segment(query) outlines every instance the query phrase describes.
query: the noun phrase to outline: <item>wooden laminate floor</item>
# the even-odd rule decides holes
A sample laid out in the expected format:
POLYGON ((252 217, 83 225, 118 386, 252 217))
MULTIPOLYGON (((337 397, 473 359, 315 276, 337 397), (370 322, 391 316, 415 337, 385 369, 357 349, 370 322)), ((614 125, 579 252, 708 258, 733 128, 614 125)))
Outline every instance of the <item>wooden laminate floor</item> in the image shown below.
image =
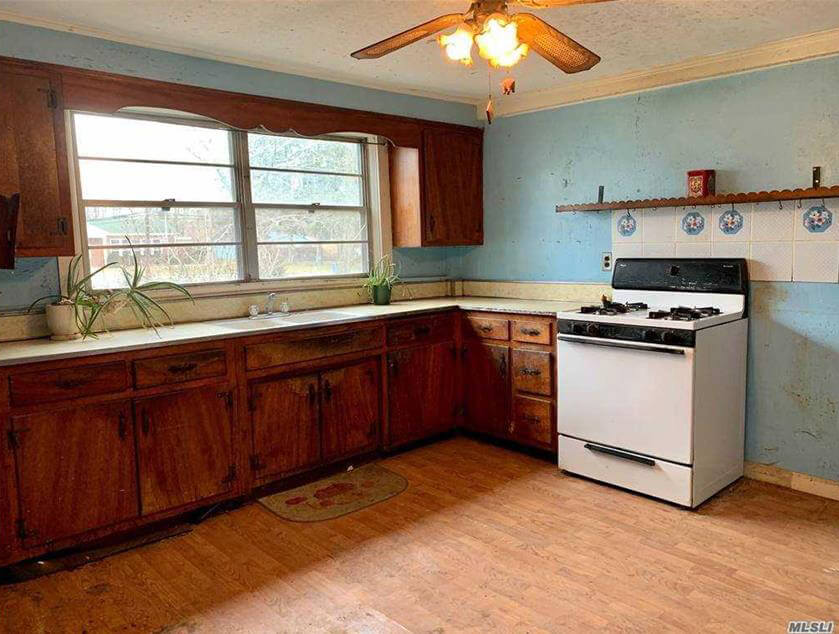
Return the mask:
POLYGON ((401 496, 343 518, 312 525, 284 522, 256 503, 204 522, 192 533, 118 555, 83 568, 0 589, 0 630, 7 632, 400 632, 487 632, 678 631, 785 632, 788 620, 835 619, 839 627, 839 503, 745 479, 693 512, 560 473, 550 463, 470 439, 456 438, 390 458, 384 464, 407 477, 411 485, 401 496))

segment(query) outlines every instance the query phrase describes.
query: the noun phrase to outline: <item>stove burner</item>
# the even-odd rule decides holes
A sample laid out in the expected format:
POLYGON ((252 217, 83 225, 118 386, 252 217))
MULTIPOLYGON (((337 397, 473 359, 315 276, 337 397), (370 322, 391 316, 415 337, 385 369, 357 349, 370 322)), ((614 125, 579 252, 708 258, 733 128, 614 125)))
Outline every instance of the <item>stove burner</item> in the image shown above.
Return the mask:
POLYGON ((657 319, 677 321, 692 321, 711 316, 720 314, 720 309, 715 307, 692 307, 679 306, 673 307, 668 311, 659 310, 650 312, 648 316, 651 319, 657 319))
POLYGON ((625 303, 613 302, 604 295, 601 299, 601 305, 582 306, 579 312, 582 314, 596 314, 610 316, 615 316, 621 314, 648 309, 648 304, 641 302, 631 302, 625 303))

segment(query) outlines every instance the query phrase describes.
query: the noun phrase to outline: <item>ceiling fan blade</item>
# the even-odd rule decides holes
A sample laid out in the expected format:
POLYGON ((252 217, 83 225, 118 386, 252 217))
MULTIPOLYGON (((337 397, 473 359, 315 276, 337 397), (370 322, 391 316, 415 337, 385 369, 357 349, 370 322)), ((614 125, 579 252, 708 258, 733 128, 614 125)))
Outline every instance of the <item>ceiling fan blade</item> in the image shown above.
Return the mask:
POLYGON ((534 51, 566 73, 576 73, 590 69, 602 59, 594 53, 534 15, 526 13, 518 13, 511 17, 517 25, 519 39, 530 46, 534 51))
POLYGON ((526 6, 530 8, 549 8, 566 6, 580 4, 586 4, 602 2, 609 2, 613 0, 508 0, 508 4, 516 4, 526 6))
POLYGON ((465 18, 464 14, 454 13, 439 16, 431 20, 352 53, 352 57, 358 59, 373 59, 378 58, 437 33, 445 29, 462 23, 465 18))

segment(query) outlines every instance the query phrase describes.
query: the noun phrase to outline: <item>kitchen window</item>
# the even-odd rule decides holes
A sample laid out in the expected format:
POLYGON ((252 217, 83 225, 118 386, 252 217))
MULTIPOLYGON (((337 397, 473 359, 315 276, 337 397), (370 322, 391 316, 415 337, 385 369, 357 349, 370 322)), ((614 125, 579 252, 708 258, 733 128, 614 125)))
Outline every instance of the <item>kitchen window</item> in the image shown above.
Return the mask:
MULTIPOLYGON (((92 271, 110 262, 130 263, 129 239, 149 280, 171 280, 185 285, 248 281, 361 276, 369 270, 371 254, 367 145, 362 138, 344 136, 309 138, 232 130, 202 119, 181 119, 142 114, 99 115, 76 113, 72 114, 80 215, 87 267, 92 271)), ((116 288, 125 283, 115 266, 94 277, 91 283, 95 289, 116 288)))

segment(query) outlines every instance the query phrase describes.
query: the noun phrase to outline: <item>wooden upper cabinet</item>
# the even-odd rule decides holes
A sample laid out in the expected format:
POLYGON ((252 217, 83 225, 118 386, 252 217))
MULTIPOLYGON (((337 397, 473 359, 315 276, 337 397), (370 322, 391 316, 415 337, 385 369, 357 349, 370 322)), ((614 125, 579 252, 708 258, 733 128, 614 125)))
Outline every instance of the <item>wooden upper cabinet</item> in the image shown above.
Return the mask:
POLYGON ((20 193, 20 206, 15 255, 20 256, 41 256, 74 255, 74 247, 71 202, 60 75, 47 70, 0 66, 0 180, 0 195, 8 197, 16 193, 20 193))
POLYGON ((147 398, 135 401, 135 416, 138 429, 137 437, 142 515, 148 515, 183 506, 229 492, 237 475, 232 456, 232 441, 233 421, 232 392, 223 387, 210 386, 147 398))
POLYGON ((321 404, 322 458, 327 461, 360 453, 377 447, 378 441, 380 397, 379 380, 379 362, 377 358, 359 363, 323 372, 320 378, 321 404))
POLYGON ((274 379, 253 383, 250 388, 250 401, 253 447, 251 457, 251 466, 260 480, 271 479, 315 465, 321 461, 321 438, 319 422, 319 376, 314 374, 274 379))
POLYGON ((468 245, 483 244, 483 161, 482 156, 483 130, 449 127, 428 127, 424 128, 421 148, 392 147, 390 155, 390 173, 393 243, 397 247, 468 245))
POLYGON ((134 432, 130 403, 123 401, 11 417, 10 441, 16 466, 19 510, 18 533, 26 547, 42 545, 135 518, 139 514, 137 493, 134 432))

